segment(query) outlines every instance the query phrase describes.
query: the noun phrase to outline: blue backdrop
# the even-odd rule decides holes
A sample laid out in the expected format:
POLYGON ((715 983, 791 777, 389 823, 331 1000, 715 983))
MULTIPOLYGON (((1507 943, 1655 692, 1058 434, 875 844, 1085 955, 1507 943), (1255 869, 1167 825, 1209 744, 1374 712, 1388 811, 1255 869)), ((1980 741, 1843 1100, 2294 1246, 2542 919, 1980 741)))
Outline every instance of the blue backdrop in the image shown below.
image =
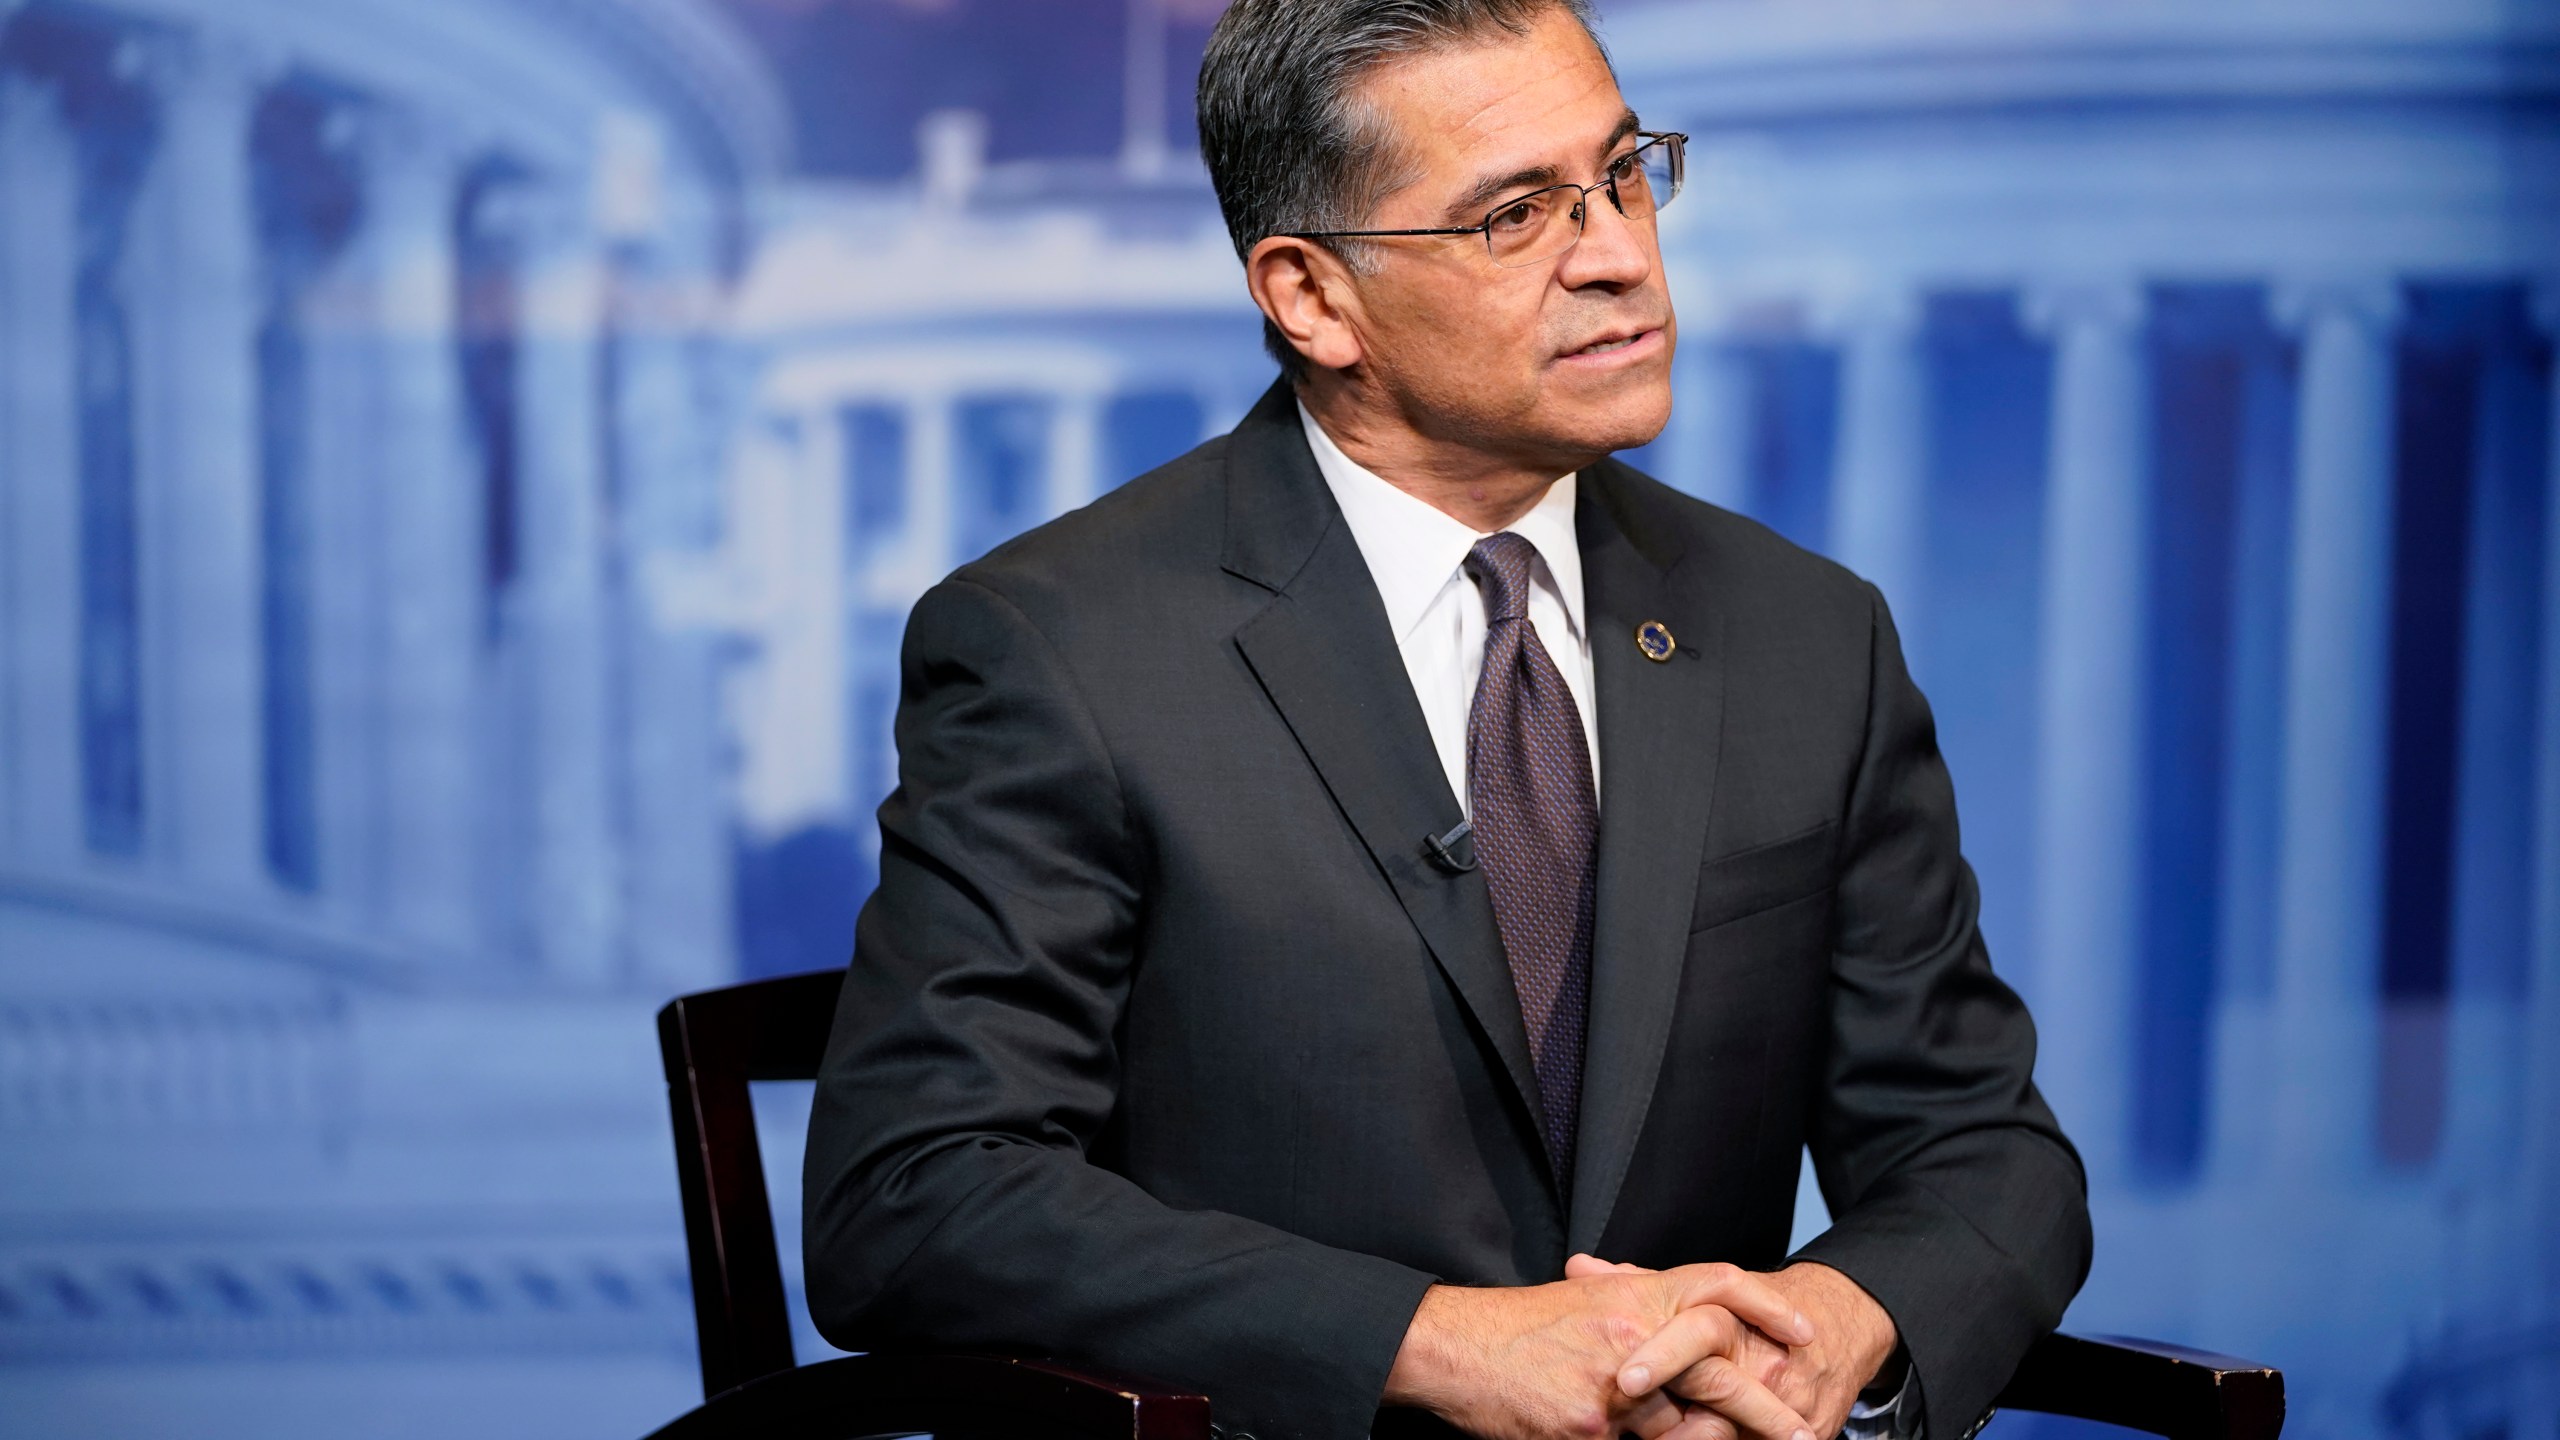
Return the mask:
MULTIPOLYGON (((903 614, 949 567, 1233 423, 1270 375, 1193 147, 1188 95, 1212 0, 0 0, 0 1434, 635 1436, 692 1398, 690 1311, 650 1012, 675 992, 840 962, 873 868, 903 614)), ((2560 1380, 2560 562, 2552 344, 2560 319, 2560 6, 2549 0, 1619 0, 1605 14, 1627 93, 1651 125, 1692 133, 1692 191, 1663 220, 1683 332, 1674 423, 1639 463, 1852 564, 1885 588, 1942 722, 1995 957, 2039 1015, 2040 1079, 2090 1161, 2099 1253, 2071 1325, 2178 1339, 2286 1366, 2297 1435, 2322 1440, 2553 1440, 2560 1380)), ((806 1095, 767 1095, 768 1151, 789 1170, 806 1095)))

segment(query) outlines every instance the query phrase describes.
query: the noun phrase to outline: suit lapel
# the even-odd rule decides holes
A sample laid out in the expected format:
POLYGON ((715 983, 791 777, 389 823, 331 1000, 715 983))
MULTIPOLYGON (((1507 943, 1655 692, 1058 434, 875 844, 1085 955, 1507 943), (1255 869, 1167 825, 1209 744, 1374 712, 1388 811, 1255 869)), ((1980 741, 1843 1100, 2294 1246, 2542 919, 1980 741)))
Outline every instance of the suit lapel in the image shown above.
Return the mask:
POLYGON ((1585 472, 1576 516, 1596 684, 1601 762, 1599 872, 1583 1094, 1568 1238, 1572 1250, 1596 1250, 1637 1142, 1670 1035, 1718 762, 1724 685, 1722 619, 1678 557, 1654 549, 1667 526, 1646 526, 1630 512, 1634 477, 1612 460, 1585 472), (1680 648, 1666 663, 1648 660, 1635 643, 1636 628, 1658 620, 1671 630, 1680 648))
POLYGON ((1526 1032, 1482 873, 1449 874, 1430 863, 1423 841, 1456 827, 1463 815, 1450 791, 1371 575, 1307 448, 1290 391, 1282 384, 1268 393, 1233 435, 1228 461, 1227 571, 1276 592, 1273 601, 1235 633, 1235 643, 1498 1056, 1516 1095, 1533 1121, 1540 1112, 1526 1032))

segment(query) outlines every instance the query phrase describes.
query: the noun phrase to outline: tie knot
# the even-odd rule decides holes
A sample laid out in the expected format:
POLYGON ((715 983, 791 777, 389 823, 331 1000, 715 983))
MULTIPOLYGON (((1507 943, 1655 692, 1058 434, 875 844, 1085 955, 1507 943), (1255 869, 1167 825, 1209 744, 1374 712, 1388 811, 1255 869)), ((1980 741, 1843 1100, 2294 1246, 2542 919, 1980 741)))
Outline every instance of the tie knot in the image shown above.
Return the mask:
POLYGON ((1480 539, 1469 553, 1464 567, 1477 583, 1482 594, 1489 623, 1525 618, 1527 612, 1531 563, 1537 553, 1532 543, 1516 533, 1506 531, 1480 539))

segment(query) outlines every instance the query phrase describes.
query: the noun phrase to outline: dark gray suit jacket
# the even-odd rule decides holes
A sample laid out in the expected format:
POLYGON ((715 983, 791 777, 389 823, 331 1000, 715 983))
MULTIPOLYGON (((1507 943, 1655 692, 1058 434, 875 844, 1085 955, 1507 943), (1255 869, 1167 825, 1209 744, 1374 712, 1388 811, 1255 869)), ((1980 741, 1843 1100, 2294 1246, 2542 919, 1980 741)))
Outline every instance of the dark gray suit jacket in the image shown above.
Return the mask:
POLYGON ((1960 1434, 2077 1289, 2090 1253, 2082 1171, 2031 1082, 2032 1023, 1986 961, 1948 777, 1878 593, 1848 572, 1612 460, 1584 472, 1578 511, 1601 743, 1600 876, 1579 1147, 1569 1196, 1546 1165, 1526 1037, 1482 875, 1435 868, 1423 844, 1460 821, 1365 562, 1310 456, 1289 391, 1276 386, 1237 430, 960 570, 916 605, 905 639, 897 790, 882 808, 881 883, 864 910, 812 1117, 805 1179, 808 1295, 822 1333, 849 1349, 924 1344, 1027 1349, 1202 1389, 1223 1425, 1277 1440, 1364 1435, 1408 1320, 1427 1285, 1546 1282, 1576 1249, 1656 1267, 1713 1259, 1772 1269, 1786 1258, 1800 1151, 1809 1143, 1836 1223, 1803 1252, 1853 1276, 1898 1322, 1936 1435, 1960 1434), (1679 641, 1668 663, 1645 659, 1632 634, 1656 619, 1679 641))

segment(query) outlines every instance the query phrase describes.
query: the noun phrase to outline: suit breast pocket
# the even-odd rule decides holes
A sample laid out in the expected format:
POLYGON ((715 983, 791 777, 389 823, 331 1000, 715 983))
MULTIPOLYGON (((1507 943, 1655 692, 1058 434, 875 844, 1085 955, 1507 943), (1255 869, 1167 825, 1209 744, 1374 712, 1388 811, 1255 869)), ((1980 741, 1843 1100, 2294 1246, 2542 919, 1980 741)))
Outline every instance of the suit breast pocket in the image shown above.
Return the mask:
POLYGON ((1701 932, 1824 892, 1836 882, 1835 857, 1836 822, 1826 821, 1812 829, 1779 840, 1712 859, 1703 864, 1692 916, 1691 933, 1701 932))

